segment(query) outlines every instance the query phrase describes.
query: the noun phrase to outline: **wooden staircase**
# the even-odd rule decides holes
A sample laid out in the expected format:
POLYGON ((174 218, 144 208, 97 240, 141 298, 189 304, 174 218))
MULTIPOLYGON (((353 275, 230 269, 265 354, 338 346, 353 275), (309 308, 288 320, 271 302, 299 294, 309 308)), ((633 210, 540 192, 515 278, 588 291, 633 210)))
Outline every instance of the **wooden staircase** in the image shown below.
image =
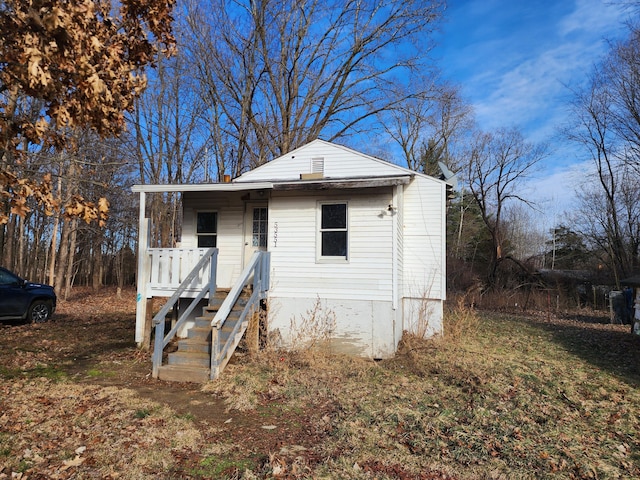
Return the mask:
MULTIPOLYGON (((167 364, 158 367, 158 378, 166 381, 189 382, 205 383, 211 378, 212 327, 211 322, 229 292, 224 290, 217 290, 209 306, 203 307, 203 314, 195 319, 195 325, 188 330, 187 338, 177 340, 177 351, 168 353, 167 364)), ((219 345, 224 345, 229 339, 238 322, 251 292, 243 291, 236 302, 219 332, 219 345)), ((224 368, 248 327, 249 320, 245 319, 235 335, 232 346, 228 351, 227 358, 221 359, 220 371, 224 368)))

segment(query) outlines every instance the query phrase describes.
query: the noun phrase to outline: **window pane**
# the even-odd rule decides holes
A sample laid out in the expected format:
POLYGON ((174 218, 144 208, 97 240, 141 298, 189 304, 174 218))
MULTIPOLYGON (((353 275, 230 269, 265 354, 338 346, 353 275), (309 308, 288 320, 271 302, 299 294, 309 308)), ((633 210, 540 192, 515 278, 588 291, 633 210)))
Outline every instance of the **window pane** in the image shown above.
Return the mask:
POLYGON ((217 233, 217 212, 198 212, 197 217, 197 233, 217 233))
POLYGON ((258 207, 253 209, 253 220, 252 231, 253 235, 252 240, 252 247, 261 247, 266 248, 267 244, 267 208, 262 207, 258 207))
POLYGON ((255 247, 266 247, 266 235, 259 235, 257 234, 253 236, 252 242, 252 246, 255 247))
POLYGON ((254 221, 258 221, 263 220, 261 221, 266 221, 267 213, 267 209, 265 208, 259 207, 261 208, 254 208, 253 211, 253 219, 254 221))
POLYGON ((321 229, 329 229, 340 228, 345 229, 347 226, 346 218, 347 206, 346 204, 330 204, 326 205, 322 205, 322 210, 321 229))
POLYGON ((322 232, 322 249, 321 256, 330 256, 347 257, 347 232, 333 232, 322 232))
POLYGON ((196 238, 198 238, 198 248, 205 248, 216 247, 216 238, 218 238, 214 235, 200 235, 196 238))

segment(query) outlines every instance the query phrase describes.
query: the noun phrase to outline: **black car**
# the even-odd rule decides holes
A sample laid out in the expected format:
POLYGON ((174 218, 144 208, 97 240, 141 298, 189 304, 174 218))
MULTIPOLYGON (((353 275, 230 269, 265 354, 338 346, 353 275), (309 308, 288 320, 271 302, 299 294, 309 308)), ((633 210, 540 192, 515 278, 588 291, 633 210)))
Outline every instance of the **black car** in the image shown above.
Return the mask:
POLYGON ((24 320, 35 323, 45 322, 50 319, 56 308, 56 296, 52 287, 48 285, 31 283, 21 278, 7 269, 0 267, 0 320, 24 320))

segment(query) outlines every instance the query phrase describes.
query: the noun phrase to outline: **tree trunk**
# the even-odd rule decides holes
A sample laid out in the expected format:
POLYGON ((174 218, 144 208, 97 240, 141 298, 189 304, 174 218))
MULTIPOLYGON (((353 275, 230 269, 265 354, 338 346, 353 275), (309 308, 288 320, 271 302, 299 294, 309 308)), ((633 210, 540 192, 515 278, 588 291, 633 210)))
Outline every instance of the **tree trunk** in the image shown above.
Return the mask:
POLYGON ((15 269, 14 260, 14 246, 15 240, 16 222, 17 220, 14 214, 6 225, 5 233, 6 232, 5 240, 3 261, 4 265, 11 269, 15 269))
POLYGON ((68 222, 71 226, 71 233, 70 237, 69 244, 65 284, 64 297, 65 301, 69 297, 74 281, 74 264, 76 247, 77 237, 77 230, 78 220, 74 219, 68 222))
POLYGON ((103 265, 102 244, 104 240, 104 232, 101 228, 93 238, 93 261, 91 267, 92 287, 95 292, 103 286, 102 278, 103 270, 103 265))
POLYGON ((22 274, 20 275, 26 276, 26 268, 24 255, 25 251, 25 225, 27 217, 17 217, 18 225, 17 253, 17 260, 16 269, 22 274))
POLYGON ((57 258, 56 272, 53 285, 56 293, 59 297, 62 295, 63 288, 67 263, 68 262, 69 242, 71 231, 71 222, 63 222, 60 237, 60 243, 57 258))

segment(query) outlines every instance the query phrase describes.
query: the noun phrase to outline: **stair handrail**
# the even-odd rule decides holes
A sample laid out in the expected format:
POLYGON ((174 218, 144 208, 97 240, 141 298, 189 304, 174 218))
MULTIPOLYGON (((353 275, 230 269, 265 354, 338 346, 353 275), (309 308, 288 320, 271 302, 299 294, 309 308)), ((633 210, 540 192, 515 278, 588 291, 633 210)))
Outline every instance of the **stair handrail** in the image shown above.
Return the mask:
POLYGON ((269 288, 270 252, 259 251, 255 252, 211 321, 212 335, 211 364, 211 371, 210 378, 214 379, 218 377, 224 361, 239 330, 250 310, 256 306, 260 300, 264 299, 269 288), (239 320, 224 345, 220 346, 218 332, 223 326, 248 281, 253 273, 253 292, 242 312, 239 320))
POLYGON ((194 310, 200 301, 208 294, 210 299, 216 291, 216 279, 218 248, 210 248, 205 252, 203 256, 178 287, 174 293, 160 310, 153 318, 152 323, 156 328, 154 345, 152 374, 153 378, 157 378, 159 369, 162 363, 162 353, 164 349, 173 338, 188 318, 189 314, 194 310), (170 331, 165 335, 164 332, 164 324, 167 313, 172 309, 182 294, 193 281, 199 273, 208 263, 210 264, 209 280, 206 285, 179 317, 176 323, 170 331))

